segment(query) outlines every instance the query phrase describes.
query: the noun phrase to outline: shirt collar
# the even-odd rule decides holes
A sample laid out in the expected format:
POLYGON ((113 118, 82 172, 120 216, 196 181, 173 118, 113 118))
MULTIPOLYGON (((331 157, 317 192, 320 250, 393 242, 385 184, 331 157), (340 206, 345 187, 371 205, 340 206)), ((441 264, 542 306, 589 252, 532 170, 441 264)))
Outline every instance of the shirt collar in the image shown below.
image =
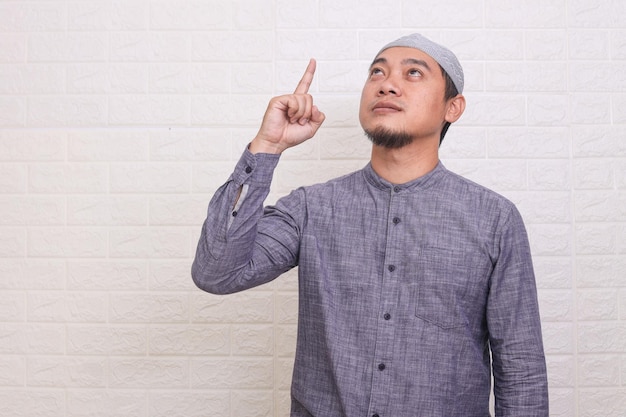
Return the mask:
POLYGON ((432 171, 418 178, 403 184, 394 184, 384 179, 377 174, 372 167, 370 162, 362 170, 365 178, 371 185, 382 190, 386 190, 393 189, 397 192, 417 190, 427 188, 439 182, 443 177, 447 171, 447 170, 440 160, 432 171))

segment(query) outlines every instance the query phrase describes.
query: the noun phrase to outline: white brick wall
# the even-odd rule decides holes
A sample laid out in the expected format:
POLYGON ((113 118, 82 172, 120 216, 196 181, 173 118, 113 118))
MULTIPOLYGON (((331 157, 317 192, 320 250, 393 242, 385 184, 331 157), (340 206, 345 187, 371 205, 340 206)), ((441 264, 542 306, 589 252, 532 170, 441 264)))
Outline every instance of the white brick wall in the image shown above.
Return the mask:
POLYGON ((226 297, 211 296, 194 289, 188 272, 209 197, 229 174, 244 145, 252 138, 270 96, 292 90, 311 55, 320 62, 312 91, 328 118, 317 138, 283 155, 269 202, 296 186, 321 181, 363 166, 370 152, 357 124, 358 99, 368 62, 382 44, 408 31, 420 31, 456 50, 466 69, 467 112, 447 136, 442 151, 445 165, 508 196, 518 204, 528 226, 536 267, 549 369, 552 416, 626 417, 626 75, 626 2, 597 0, 442 0, 438 2, 415 0, 0 0, 0 416, 15 417, 112 417, 287 416, 297 314, 295 271, 264 287, 226 297))

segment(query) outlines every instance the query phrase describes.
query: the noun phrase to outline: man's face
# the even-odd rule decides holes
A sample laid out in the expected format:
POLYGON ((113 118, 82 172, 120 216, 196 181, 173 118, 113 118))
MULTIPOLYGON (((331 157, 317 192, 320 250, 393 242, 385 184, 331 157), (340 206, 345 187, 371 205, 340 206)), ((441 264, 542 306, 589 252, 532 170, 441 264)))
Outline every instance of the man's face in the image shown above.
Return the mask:
MULTIPOLYGON (((392 47, 381 52, 372 63, 368 77, 362 92, 359 115, 361 125, 371 139, 374 132, 385 132, 388 138, 390 134, 397 135, 399 140, 404 137, 404 142, 418 140, 432 139, 439 143, 439 135, 445 119, 447 106, 444 98, 445 80, 437 62, 427 54, 417 49, 405 47, 392 47)), ((400 147, 406 144, 397 142, 397 146, 381 146, 392 147, 400 147)))

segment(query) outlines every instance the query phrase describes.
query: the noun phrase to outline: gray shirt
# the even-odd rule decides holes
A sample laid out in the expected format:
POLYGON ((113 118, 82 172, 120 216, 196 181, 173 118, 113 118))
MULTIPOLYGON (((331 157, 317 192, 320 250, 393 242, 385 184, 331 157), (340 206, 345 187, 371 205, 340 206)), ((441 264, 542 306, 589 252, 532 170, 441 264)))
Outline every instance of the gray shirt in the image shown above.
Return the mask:
POLYGON ((192 277, 200 289, 219 294, 236 292, 268 282, 293 267, 299 266, 299 320, 292 388, 292 416, 339 417, 489 417, 489 397, 493 370, 496 416, 548 417, 547 379, 533 270, 527 236, 520 214, 510 201, 447 170, 441 163, 430 173, 406 184, 394 185, 377 176, 369 164, 363 169, 323 184, 299 188, 270 207, 263 208, 278 156, 245 152, 227 183, 220 188, 211 200, 192 269, 192 277))

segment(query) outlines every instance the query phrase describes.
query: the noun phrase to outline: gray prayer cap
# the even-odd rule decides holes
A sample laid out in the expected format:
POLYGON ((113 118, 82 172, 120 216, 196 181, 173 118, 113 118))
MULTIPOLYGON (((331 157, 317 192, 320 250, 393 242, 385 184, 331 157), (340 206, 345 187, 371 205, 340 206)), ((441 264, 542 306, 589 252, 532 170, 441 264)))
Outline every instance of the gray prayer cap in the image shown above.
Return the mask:
POLYGON ((460 63, 454 53, 447 48, 430 40, 418 33, 413 33, 393 41, 386 45, 378 52, 377 56, 386 49, 393 47, 408 47, 420 50, 424 52, 434 59, 444 70, 452 80, 459 93, 463 93, 464 81, 464 74, 460 63))

